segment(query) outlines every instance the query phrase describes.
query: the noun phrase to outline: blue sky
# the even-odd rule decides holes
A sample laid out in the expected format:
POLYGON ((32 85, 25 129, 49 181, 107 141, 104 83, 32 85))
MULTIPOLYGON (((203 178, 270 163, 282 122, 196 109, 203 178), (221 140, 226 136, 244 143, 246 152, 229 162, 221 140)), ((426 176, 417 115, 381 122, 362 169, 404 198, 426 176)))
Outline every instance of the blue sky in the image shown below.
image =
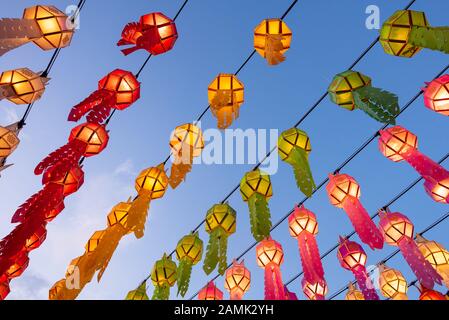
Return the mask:
MULTIPOLYGON (((105 227, 107 214, 112 206, 134 194, 134 179, 141 169, 158 164, 168 155, 169 133, 178 125, 195 120, 207 104, 207 86, 218 73, 233 73, 252 50, 252 30, 262 19, 279 17, 290 4, 291 0, 263 1, 217 1, 191 0, 177 20, 180 37, 173 51, 153 58, 141 76, 142 97, 133 107, 116 114, 109 126, 111 139, 108 148, 100 155, 85 162, 86 182, 81 191, 67 199, 65 211, 49 225, 47 241, 40 249, 32 253, 30 267, 21 278, 13 281, 10 299, 46 299, 53 283, 62 278, 70 261, 84 252, 84 245, 92 233, 105 227)), ((183 1, 142 0, 124 1, 88 0, 81 16, 81 25, 70 47, 63 50, 50 75, 52 79, 42 99, 35 106, 21 135, 22 143, 9 161, 16 164, 3 173, 0 183, 0 235, 6 235, 13 227, 9 221, 16 208, 30 195, 40 189, 41 177, 34 176, 33 169, 42 158, 65 142, 73 124, 66 121, 69 109, 93 91, 99 79, 117 67, 136 72, 147 56, 142 50, 125 58, 115 45, 125 24, 137 20, 142 14, 159 11, 173 17, 183 1)), ((255 56, 238 76, 245 85, 246 101, 233 128, 289 129, 327 88, 335 74, 344 71, 377 35, 377 30, 365 29, 366 7, 372 4, 379 5, 382 22, 409 0, 387 1, 323 1, 300 0, 285 20, 293 31, 293 41, 286 62, 276 67, 269 67, 261 57, 255 56)), ((221 200, 254 165, 197 165, 179 189, 168 191, 164 199, 152 202, 145 238, 137 240, 130 235, 121 242, 100 284, 92 281, 83 292, 80 299, 121 299, 149 273, 154 262, 175 247, 178 240, 201 221, 210 207, 221 200)), ((326 99, 301 125, 311 138, 313 150, 310 159, 316 181, 320 181, 381 126, 360 111, 349 112, 338 107, 326 99)), ((448 63, 448 55, 425 50, 411 60, 387 56, 378 43, 355 69, 372 77, 374 85, 398 94, 402 106, 411 98, 448 63)), ((405 163, 395 164, 384 158, 377 149, 377 143, 371 143, 344 171, 357 179, 362 189, 362 203, 372 214, 416 178, 417 174, 405 163)), ((447 140, 448 119, 426 109, 421 98, 399 118, 398 123, 418 135, 422 152, 437 160, 449 151, 447 140)), ((321 253, 334 246, 340 234, 348 234, 353 229, 344 212, 331 206, 324 191, 320 191, 306 204, 318 216, 320 227, 318 242, 321 253)), ((420 231, 447 211, 449 207, 432 202, 420 184, 390 208, 408 215, 420 231)), ((272 178, 274 193, 270 206, 273 222, 285 215, 303 197, 296 187, 291 169, 286 163, 280 163, 278 172, 272 178)), ((52 54, 29 44, 0 58, 0 70, 27 67, 35 71, 43 70, 52 54)), ((236 192, 229 200, 238 213, 237 232, 229 238, 229 261, 253 242, 250 232, 247 206, 236 192)), ((291 238, 285 222, 271 235, 283 245, 286 256, 282 271, 286 282, 301 269, 296 240, 291 238)), ((426 12, 431 24, 435 26, 448 25, 449 2, 442 0, 418 0, 412 8, 426 12)), ((335 254, 331 254, 323 262, 331 294, 353 279, 351 273, 340 267, 335 254)), ((263 299, 263 271, 256 266, 254 250, 245 255, 245 263, 252 273, 252 287, 246 298, 263 299)), ((25 109, 3 100, 0 104, 0 121, 4 126, 22 115, 25 109)), ((35 1, 22 0, 10 3, 2 9, 2 17, 20 17, 24 7, 35 5, 35 1)), ((208 281, 199 264, 193 270, 190 294, 194 293, 208 281)), ((426 235, 449 247, 446 222, 426 235)), ((390 261, 389 266, 400 269, 409 281, 416 279, 399 255, 390 261)), ((381 252, 374 252, 365 247, 370 265, 376 263, 396 248, 386 246, 381 252)), ((209 112, 202 121, 202 128, 215 127, 215 120, 209 112)), ((52 4, 62 9, 74 2, 54 0, 52 4)), ((303 298, 299 280, 289 287, 303 298)), ((410 297, 417 298, 417 289, 411 288, 410 297)), ((201 238, 207 243, 207 234, 201 229, 201 238)), ((223 290, 223 278, 216 283, 223 290)))

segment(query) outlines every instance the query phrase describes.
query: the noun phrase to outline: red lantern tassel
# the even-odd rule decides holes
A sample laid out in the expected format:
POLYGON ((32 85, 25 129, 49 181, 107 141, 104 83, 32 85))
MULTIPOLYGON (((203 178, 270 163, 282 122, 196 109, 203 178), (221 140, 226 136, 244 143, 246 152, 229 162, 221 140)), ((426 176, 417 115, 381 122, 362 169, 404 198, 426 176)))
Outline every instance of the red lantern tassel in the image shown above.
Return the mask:
POLYGON ((282 281, 282 277, 280 269, 276 264, 270 262, 265 268, 265 300, 285 300, 286 295, 284 289, 284 285, 282 281))
POLYGON ((315 237, 311 234, 307 232, 302 232, 298 237, 298 242, 304 275, 307 281, 311 283, 315 282, 319 280, 324 280, 324 272, 320 257, 319 249, 318 248, 315 237))
POLYGON ((360 265, 358 265, 358 266, 352 269, 353 273, 362 292, 366 300, 379 300, 379 296, 377 294, 373 284, 366 271, 366 268, 360 265))
POLYGON ((157 46, 161 40, 158 27, 156 26, 149 26, 146 30, 142 32, 140 36, 136 40, 135 45, 136 46, 120 50, 126 56, 140 49, 144 49, 150 52, 150 53, 154 51, 153 48, 157 46))
MULTIPOLYGON (((115 104, 115 93, 111 91, 103 89, 100 89, 91 94, 90 96, 80 103, 72 108, 67 120, 72 121, 77 121, 81 119, 85 114, 92 110, 96 111, 96 113, 101 113, 99 107, 100 106, 110 111, 106 111, 109 115, 111 109, 115 104)), ((96 122, 88 120, 89 122, 100 123, 96 122)), ((105 113, 104 109, 102 113, 105 113)))

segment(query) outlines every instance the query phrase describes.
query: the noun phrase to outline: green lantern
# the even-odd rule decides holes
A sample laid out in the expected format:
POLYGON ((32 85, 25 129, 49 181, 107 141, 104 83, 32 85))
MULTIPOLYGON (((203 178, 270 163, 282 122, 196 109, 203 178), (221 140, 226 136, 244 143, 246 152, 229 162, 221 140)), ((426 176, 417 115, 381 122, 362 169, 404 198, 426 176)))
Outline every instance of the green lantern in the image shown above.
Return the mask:
POLYGON ((292 128, 282 133, 278 140, 278 152, 281 159, 290 164, 293 168, 298 188, 308 197, 311 197, 313 192, 316 188, 308 160, 309 154, 312 150, 310 140, 307 134, 303 131, 296 128, 292 128))
POLYGON ((272 224, 270 211, 267 203, 272 196, 272 185, 269 175, 259 170, 247 172, 241 181, 240 188, 241 195, 243 200, 248 203, 250 215, 251 231, 256 241, 261 241, 269 236, 272 224))
POLYGON ((386 53, 396 56, 411 58, 423 48, 428 48, 434 50, 441 51, 445 53, 449 53, 449 27, 431 27, 427 20, 424 12, 408 10, 401 10, 396 12, 384 23, 380 33, 380 41, 386 53))
POLYGON ((374 119, 382 123, 389 124, 395 124, 395 120, 400 111, 398 97, 394 94, 379 88, 372 87, 371 82, 371 78, 356 71, 348 70, 335 76, 328 90, 331 100, 338 105, 351 111, 355 109, 360 109, 374 119))
POLYGON ((202 257, 203 249, 203 241, 199 237, 197 231, 196 233, 184 236, 178 243, 176 249, 176 253, 177 259, 179 263, 177 271, 177 278, 178 294, 184 297, 188 290, 191 275, 192 267, 201 261, 202 257))
POLYGON ((146 291, 146 281, 145 281, 135 290, 133 290, 128 293, 125 299, 126 300, 135 300, 140 301, 145 300, 149 300, 149 298, 146 291))
POLYGON ((153 295, 152 300, 168 300, 170 293, 170 287, 174 286, 177 279, 177 268, 176 263, 172 261, 170 257, 164 254, 163 258, 157 261, 154 266, 151 275, 151 279, 155 288, 153 295))
POLYGON ((203 267, 205 273, 209 275, 218 265, 218 272, 223 275, 227 267, 227 247, 228 237, 236 231, 236 212, 229 204, 225 203, 226 204, 217 204, 208 210, 206 218, 206 230, 210 235, 209 241, 203 267))

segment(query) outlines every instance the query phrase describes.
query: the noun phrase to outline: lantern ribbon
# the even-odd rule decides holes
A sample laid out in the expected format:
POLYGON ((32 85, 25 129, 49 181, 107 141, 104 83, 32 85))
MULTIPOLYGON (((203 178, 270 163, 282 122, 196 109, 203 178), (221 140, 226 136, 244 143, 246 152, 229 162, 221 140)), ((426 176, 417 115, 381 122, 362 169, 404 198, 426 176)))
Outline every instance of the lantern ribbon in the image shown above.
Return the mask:
POLYGON ((153 48, 159 44, 160 40, 159 30, 157 26, 152 26, 146 27, 146 30, 142 31, 140 25, 136 23, 131 23, 126 25, 122 33, 122 39, 118 42, 117 46, 130 45, 135 45, 131 47, 121 50, 124 55, 126 56, 138 50, 143 49, 151 52, 153 48))
POLYGON ((185 180, 188 173, 192 171, 193 155, 193 147, 186 144, 184 144, 178 154, 174 154, 174 160, 172 165, 169 179, 169 183, 172 188, 175 189, 185 180))
POLYGON ((284 300, 293 301, 297 301, 298 299, 297 295, 293 292, 290 292, 287 287, 288 286, 284 285, 284 291, 286 295, 286 299, 284 300))
POLYGON ((289 155, 285 160, 288 163, 293 167, 295 177, 298 188, 308 197, 311 197, 316 187, 308 160, 308 156, 307 152, 303 149, 298 147, 293 147, 289 155))
POLYGON ((188 290, 190 281, 191 274, 193 266, 192 262, 188 259, 183 259, 179 262, 177 271, 178 277, 177 281, 178 289, 178 296, 179 294, 183 297, 184 297, 188 290))
POLYGON ((88 98, 87 98, 77 105, 73 107, 68 117, 68 121, 79 121, 88 111, 87 121, 95 123, 101 123, 110 115, 111 109, 115 104, 115 100, 116 101, 114 92, 103 89, 93 92, 88 98))
POLYGON ((270 263, 265 266, 264 278, 265 286, 265 300, 286 300, 286 294, 284 289, 284 285, 282 281, 282 277, 280 267, 274 263, 270 263))
POLYGON ((377 294, 373 284, 366 271, 365 267, 361 265, 357 265, 356 267, 352 269, 353 273, 362 292, 366 300, 379 300, 379 296, 377 294))
POLYGON ((415 46, 443 52, 449 55, 449 27, 425 27, 413 25, 409 37, 409 43, 415 46))
POLYGON ((269 65, 276 65, 286 60, 286 59, 282 51, 284 48, 282 41, 285 38, 280 34, 266 34, 265 37, 265 56, 267 61, 269 65))
POLYGON ((215 269, 218 263, 218 270, 219 274, 223 275, 227 268, 227 248, 228 236, 226 232, 223 228, 219 227, 213 230, 210 234, 209 242, 208 244, 203 268, 206 274, 208 275, 215 269))
POLYGON ((324 280, 324 272, 320 257, 320 255, 315 236, 307 232, 302 232, 298 237, 298 241, 303 269, 304 274, 304 278, 310 283, 312 283, 320 280, 324 280))
POLYGON ((355 106, 377 121, 387 124, 396 124, 395 118, 399 115, 400 109, 397 95, 381 89, 369 86, 365 86, 358 89, 353 92, 355 106))
POLYGON ((128 213, 128 224, 133 226, 133 231, 137 239, 143 238, 144 234, 145 226, 148 215, 151 199, 151 192, 142 188, 139 192, 137 197, 132 203, 128 213))
POLYGON ((254 237, 258 242, 266 238, 270 235, 270 230, 272 225, 271 220, 271 216, 266 197, 259 193, 256 192, 249 197, 248 203, 250 215, 251 231, 254 237))
POLYGON ((214 97, 211 102, 211 110, 213 114, 218 120, 217 127, 220 129, 225 129, 232 125, 233 121, 239 117, 240 103, 237 102, 236 94, 231 90, 224 90, 218 89, 214 97), (231 102, 233 104, 230 106, 231 102))
POLYGON ((0 19, 0 57, 6 53, 27 43, 40 38, 42 34, 38 25, 37 21, 29 19, 5 18, 0 19))

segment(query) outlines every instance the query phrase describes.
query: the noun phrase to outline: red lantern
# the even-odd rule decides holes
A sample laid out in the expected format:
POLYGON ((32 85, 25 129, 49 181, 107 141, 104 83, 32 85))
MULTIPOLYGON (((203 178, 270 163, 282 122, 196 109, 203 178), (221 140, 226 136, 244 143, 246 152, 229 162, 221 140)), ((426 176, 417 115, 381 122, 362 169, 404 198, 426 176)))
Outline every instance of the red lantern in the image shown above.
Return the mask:
POLYGON ((46 226, 42 223, 35 231, 31 237, 26 240, 25 245, 25 250, 29 252, 36 249, 41 246, 44 241, 45 241, 47 234, 46 226))
POLYGON ((135 46, 121 50, 126 56, 138 50, 143 49, 154 55, 165 53, 173 48, 178 36, 176 25, 173 20, 172 20, 160 12, 155 12, 142 16, 139 22, 133 22, 126 25, 122 33, 122 39, 117 44, 118 46, 129 45, 133 45, 135 46))
POLYGON ((205 287, 199 292, 198 296, 198 300, 223 300, 223 292, 218 289, 215 285, 212 281, 208 283, 206 287, 205 287))
POLYGON ((326 281, 322 280, 321 280, 314 282, 308 282, 304 277, 302 281, 302 286, 304 294, 306 295, 309 300, 325 300, 325 296, 327 295, 328 291, 328 287, 326 281))
POLYGON ((85 123, 73 128, 70 135, 69 142, 79 141, 85 144, 85 148, 82 155, 86 157, 90 157, 98 154, 103 151, 106 147, 108 143, 109 137, 108 133, 103 125, 96 124, 92 123, 85 123))
POLYGON ((440 300, 445 301, 447 300, 446 296, 437 291, 428 289, 422 286, 420 291, 421 293, 419 299, 420 300, 440 300))
POLYGON ((19 277, 21 276, 28 266, 29 262, 28 254, 25 252, 20 252, 15 260, 15 261, 9 268, 6 272, 7 277, 10 279, 14 278, 19 277))
POLYGON ((52 170, 48 170, 44 173, 43 178, 43 184, 53 183, 62 186, 63 196, 67 196, 72 194, 79 190, 84 182, 84 173, 80 166, 75 166, 70 169, 62 178, 54 177, 52 170))
POLYGON ((424 90, 424 98, 425 106, 430 109, 434 111, 443 115, 449 116, 449 73, 438 78, 427 84, 427 86, 424 90))

